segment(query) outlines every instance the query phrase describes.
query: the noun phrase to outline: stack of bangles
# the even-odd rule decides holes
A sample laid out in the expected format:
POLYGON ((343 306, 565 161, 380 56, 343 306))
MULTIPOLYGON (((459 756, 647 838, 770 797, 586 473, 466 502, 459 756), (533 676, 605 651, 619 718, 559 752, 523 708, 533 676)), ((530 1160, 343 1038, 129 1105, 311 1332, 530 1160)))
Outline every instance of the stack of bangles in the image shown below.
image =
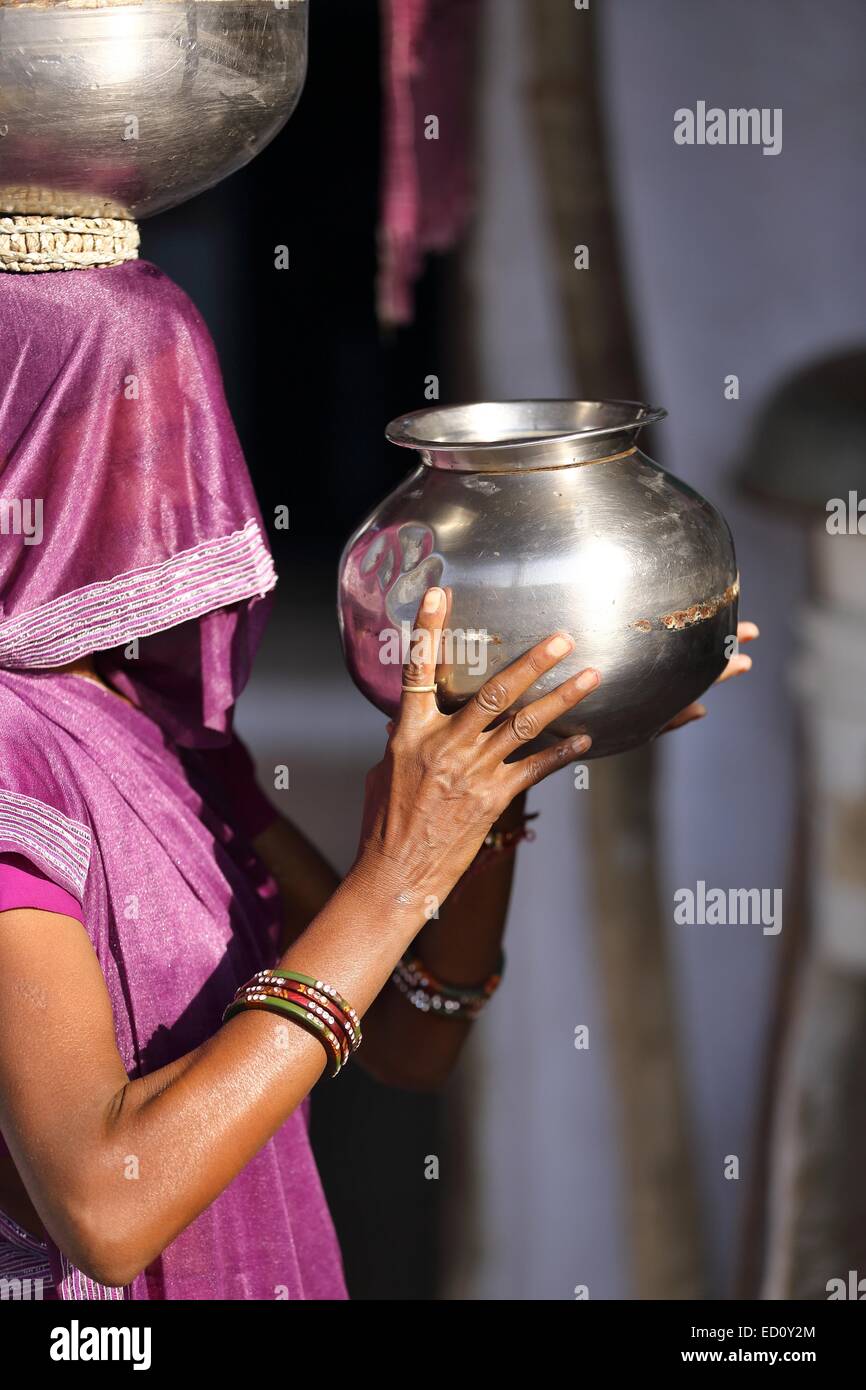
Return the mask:
MULTIPOLYGON (((263 969, 239 989, 223 1016, 223 1023, 246 1009, 271 1012, 297 1024, 321 1041, 329 1058, 331 1076, 336 1076, 362 1042, 360 1019, 349 1003, 329 984, 289 970, 263 969)), ((500 984, 504 968, 504 954, 500 958, 495 973, 479 986, 450 985, 436 978, 411 951, 403 956, 392 975, 392 983, 416 1009, 439 1016, 467 1021, 475 1021, 500 984)), ((520 825, 509 831, 490 833, 467 877, 503 853, 512 851, 522 839, 535 838, 526 823, 535 816, 525 816, 520 825)))
POLYGON ((251 980, 239 988, 223 1016, 224 1023, 242 1011, 255 1010, 271 1012, 297 1024, 321 1041, 329 1058, 331 1077, 336 1076, 362 1042, 360 1019, 349 1003, 329 984, 289 970, 265 969, 253 976, 251 980))
POLYGON ((423 1012, 467 1022, 475 1021, 500 984, 504 970, 504 955, 500 955, 496 971, 480 986, 458 986, 444 983, 436 978, 418 958, 407 952, 402 958, 392 976, 392 982, 412 1005, 423 1012))

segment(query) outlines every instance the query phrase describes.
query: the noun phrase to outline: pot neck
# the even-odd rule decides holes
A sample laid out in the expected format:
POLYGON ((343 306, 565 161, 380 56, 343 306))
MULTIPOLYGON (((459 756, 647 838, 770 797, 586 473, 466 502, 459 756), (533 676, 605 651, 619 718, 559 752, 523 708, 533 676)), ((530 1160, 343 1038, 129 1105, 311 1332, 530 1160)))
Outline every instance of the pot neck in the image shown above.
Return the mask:
POLYGON ((638 434, 645 426, 663 418, 665 412, 639 402, 611 400, 530 399, 498 402, 485 401, 429 408, 392 420, 385 433, 396 445, 414 450, 426 466, 447 471, 506 473, 570 467, 627 456, 636 450, 638 434))
POLYGON ((607 462, 631 456, 638 453, 634 431, 616 436, 578 442, 574 440, 528 442, 520 447, 498 448, 493 446, 488 450, 473 449, 465 451, 451 449, 445 450, 418 449, 420 462, 429 467, 449 471, 496 473, 500 474, 565 468, 607 462))

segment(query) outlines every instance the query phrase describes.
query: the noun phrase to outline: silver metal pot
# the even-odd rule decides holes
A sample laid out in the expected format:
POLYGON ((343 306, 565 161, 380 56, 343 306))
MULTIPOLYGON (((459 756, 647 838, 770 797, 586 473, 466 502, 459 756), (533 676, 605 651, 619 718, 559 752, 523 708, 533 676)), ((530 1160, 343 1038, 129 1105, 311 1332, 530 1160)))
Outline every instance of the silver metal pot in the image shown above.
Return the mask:
POLYGON ((71 4, 40 0, 0 0, 0 214, 44 214, 142 218, 183 202, 245 165, 273 138, 291 114, 304 85, 307 51, 307 0, 149 0, 139 5, 107 0, 77 0, 71 4))
POLYGON ((391 715, 400 703, 401 669, 419 600, 427 586, 438 584, 450 590, 450 607, 438 684, 439 704, 446 712, 458 708, 492 675, 550 632, 564 628, 576 638, 576 651, 531 689, 525 703, 589 664, 600 669, 600 688, 550 730, 550 738, 586 730, 594 738, 590 757, 617 753, 644 743, 711 684, 723 670, 736 632, 738 581, 732 537, 724 519, 703 497, 656 465, 635 447, 639 430, 667 413, 634 402, 535 400, 431 408, 397 419, 386 430, 391 442, 417 451, 421 462, 350 538, 342 556, 339 578, 339 622, 347 666, 357 685, 374 704, 391 715))

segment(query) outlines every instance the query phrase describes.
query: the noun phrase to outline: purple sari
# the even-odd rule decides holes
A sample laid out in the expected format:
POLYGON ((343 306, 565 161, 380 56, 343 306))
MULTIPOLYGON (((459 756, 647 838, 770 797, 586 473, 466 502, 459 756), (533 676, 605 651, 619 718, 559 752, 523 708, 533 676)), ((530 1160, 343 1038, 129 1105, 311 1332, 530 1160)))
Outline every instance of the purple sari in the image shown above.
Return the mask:
MULTIPOLYGON (((0 852, 21 855, 82 904, 83 919, 105 978, 114 1014, 118 1050, 130 1077, 146 1075, 190 1051, 215 1032, 235 988, 276 954, 280 923, 275 887, 251 851, 209 748, 227 744, 234 702, 246 681, 275 578, 252 490, 222 391, 213 348, 202 320, 185 296, 156 268, 140 262, 107 270, 0 279, 0 364, 6 386, 0 406, 0 456, 3 462, 0 566, 0 852), (48 669, 90 653, 132 706, 91 681, 48 669)), ((309 1144, 304 1104, 209 1207, 124 1291, 93 1284, 50 1244, 43 1249, 60 1298, 325 1299, 346 1297, 339 1252, 309 1144)), ((21 1228, 0 1219, 0 1242, 11 1248, 21 1228)))

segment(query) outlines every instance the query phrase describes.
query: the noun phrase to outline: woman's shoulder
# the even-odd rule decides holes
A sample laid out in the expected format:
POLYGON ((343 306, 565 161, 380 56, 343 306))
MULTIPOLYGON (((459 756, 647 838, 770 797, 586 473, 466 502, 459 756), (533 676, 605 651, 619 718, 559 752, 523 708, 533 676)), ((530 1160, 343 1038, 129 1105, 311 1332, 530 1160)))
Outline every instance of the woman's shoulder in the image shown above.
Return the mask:
POLYGON ((92 850, 90 818, 67 737, 9 683, 0 679, 0 852, 23 854, 56 882, 81 897, 92 850))

